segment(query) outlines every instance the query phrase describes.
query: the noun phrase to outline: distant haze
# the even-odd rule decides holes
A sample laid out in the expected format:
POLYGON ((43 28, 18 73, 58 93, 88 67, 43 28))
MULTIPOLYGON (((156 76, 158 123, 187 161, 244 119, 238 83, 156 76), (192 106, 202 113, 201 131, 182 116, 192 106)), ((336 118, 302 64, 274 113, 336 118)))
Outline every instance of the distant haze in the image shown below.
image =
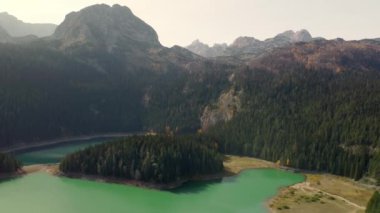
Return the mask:
POLYGON ((184 46, 190 44, 193 40, 198 39, 209 44, 226 42, 230 43, 239 36, 251 36, 261 39, 272 37, 278 33, 288 30, 308 29, 315 36, 321 36, 329 39, 339 37, 349 40, 356 39, 380 37, 380 29, 379 25, 380 15, 380 0, 374 0, 263 0, 105 0, 101 1, 91 0, 12 0, 0 2, 0 12, 5 11, 26 22, 35 23, 51 23, 58 24, 62 22, 66 14, 72 11, 77 11, 87 6, 100 3, 125 5, 129 7, 136 15, 148 23, 156 30, 163 45, 170 46, 176 44, 184 46))

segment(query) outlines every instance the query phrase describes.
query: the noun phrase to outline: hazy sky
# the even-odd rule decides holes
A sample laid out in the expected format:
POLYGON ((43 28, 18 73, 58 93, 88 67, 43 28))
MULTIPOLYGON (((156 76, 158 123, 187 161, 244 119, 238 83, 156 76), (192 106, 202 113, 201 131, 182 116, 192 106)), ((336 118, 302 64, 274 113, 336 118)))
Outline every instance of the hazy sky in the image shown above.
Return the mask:
POLYGON ((72 11, 77 11, 84 7, 98 3, 114 4, 116 3, 130 7, 134 13, 154 28, 157 32, 162 43, 167 46, 171 46, 175 44, 186 45, 197 39, 209 44, 226 42, 231 43, 237 36, 251 36, 261 39, 272 37, 278 33, 288 30, 308 29, 314 36, 322 36, 328 38, 341 37, 347 39, 356 39, 380 37, 380 0, 104 0, 100 1, 96 0, 0 0, 0 11, 6 11, 24 21, 33 23, 46 22, 58 24, 63 21, 65 15, 72 11))

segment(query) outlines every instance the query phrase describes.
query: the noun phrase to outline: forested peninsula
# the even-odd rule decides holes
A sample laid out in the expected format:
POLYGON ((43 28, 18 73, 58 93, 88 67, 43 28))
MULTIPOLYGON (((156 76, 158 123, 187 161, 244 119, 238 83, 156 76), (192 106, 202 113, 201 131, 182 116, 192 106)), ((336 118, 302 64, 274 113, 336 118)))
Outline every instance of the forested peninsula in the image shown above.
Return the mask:
POLYGON ((12 156, 8 154, 0 153, 0 177, 4 176, 2 175, 8 175, 17 172, 21 167, 21 163, 16 159, 12 156))
POLYGON ((206 175, 221 173, 223 170, 223 156, 216 151, 216 147, 211 142, 206 139, 193 136, 182 136, 178 137, 172 136, 133 136, 112 142, 94 146, 85 149, 66 156, 61 162, 59 168, 64 175, 89 175, 102 177, 106 179, 111 178, 123 179, 162 184, 167 184, 190 179, 195 176, 206 175))

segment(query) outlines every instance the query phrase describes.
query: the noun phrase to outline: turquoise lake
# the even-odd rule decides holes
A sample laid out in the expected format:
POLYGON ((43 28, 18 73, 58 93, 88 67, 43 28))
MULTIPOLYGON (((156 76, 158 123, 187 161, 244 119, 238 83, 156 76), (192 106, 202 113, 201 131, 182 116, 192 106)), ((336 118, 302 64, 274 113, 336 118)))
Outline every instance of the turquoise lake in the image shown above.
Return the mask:
MULTIPOLYGON (((10 180, 2 181, 0 185, 0 211, 8 213, 20 213, 24 212, 35 213, 160 213, 211 213, 215 212, 222 213, 254 213, 267 212, 265 202, 270 198, 275 195, 280 187, 291 185, 303 181, 304 177, 299 174, 273 169, 256 169, 243 172, 237 176, 224 178, 218 181, 200 182, 191 182, 178 189, 170 191, 159 191, 129 186, 57 177, 42 173, 37 173, 10 180)), ((89 145, 103 142, 94 140, 93 142, 60 146, 19 155, 19 160, 24 160, 26 164, 37 163, 52 163, 60 159, 65 154, 85 147, 89 145)))

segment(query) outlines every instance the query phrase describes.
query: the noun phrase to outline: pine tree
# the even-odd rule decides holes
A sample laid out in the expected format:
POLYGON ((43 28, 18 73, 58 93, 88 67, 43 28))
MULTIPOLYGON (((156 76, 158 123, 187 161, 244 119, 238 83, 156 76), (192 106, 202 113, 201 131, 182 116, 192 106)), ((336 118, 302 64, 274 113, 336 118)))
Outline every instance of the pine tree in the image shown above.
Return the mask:
POLYGON ((366 213, 380 213, 380 193, 377 191, 376 191, 371 198, 367 206, 366 213))

